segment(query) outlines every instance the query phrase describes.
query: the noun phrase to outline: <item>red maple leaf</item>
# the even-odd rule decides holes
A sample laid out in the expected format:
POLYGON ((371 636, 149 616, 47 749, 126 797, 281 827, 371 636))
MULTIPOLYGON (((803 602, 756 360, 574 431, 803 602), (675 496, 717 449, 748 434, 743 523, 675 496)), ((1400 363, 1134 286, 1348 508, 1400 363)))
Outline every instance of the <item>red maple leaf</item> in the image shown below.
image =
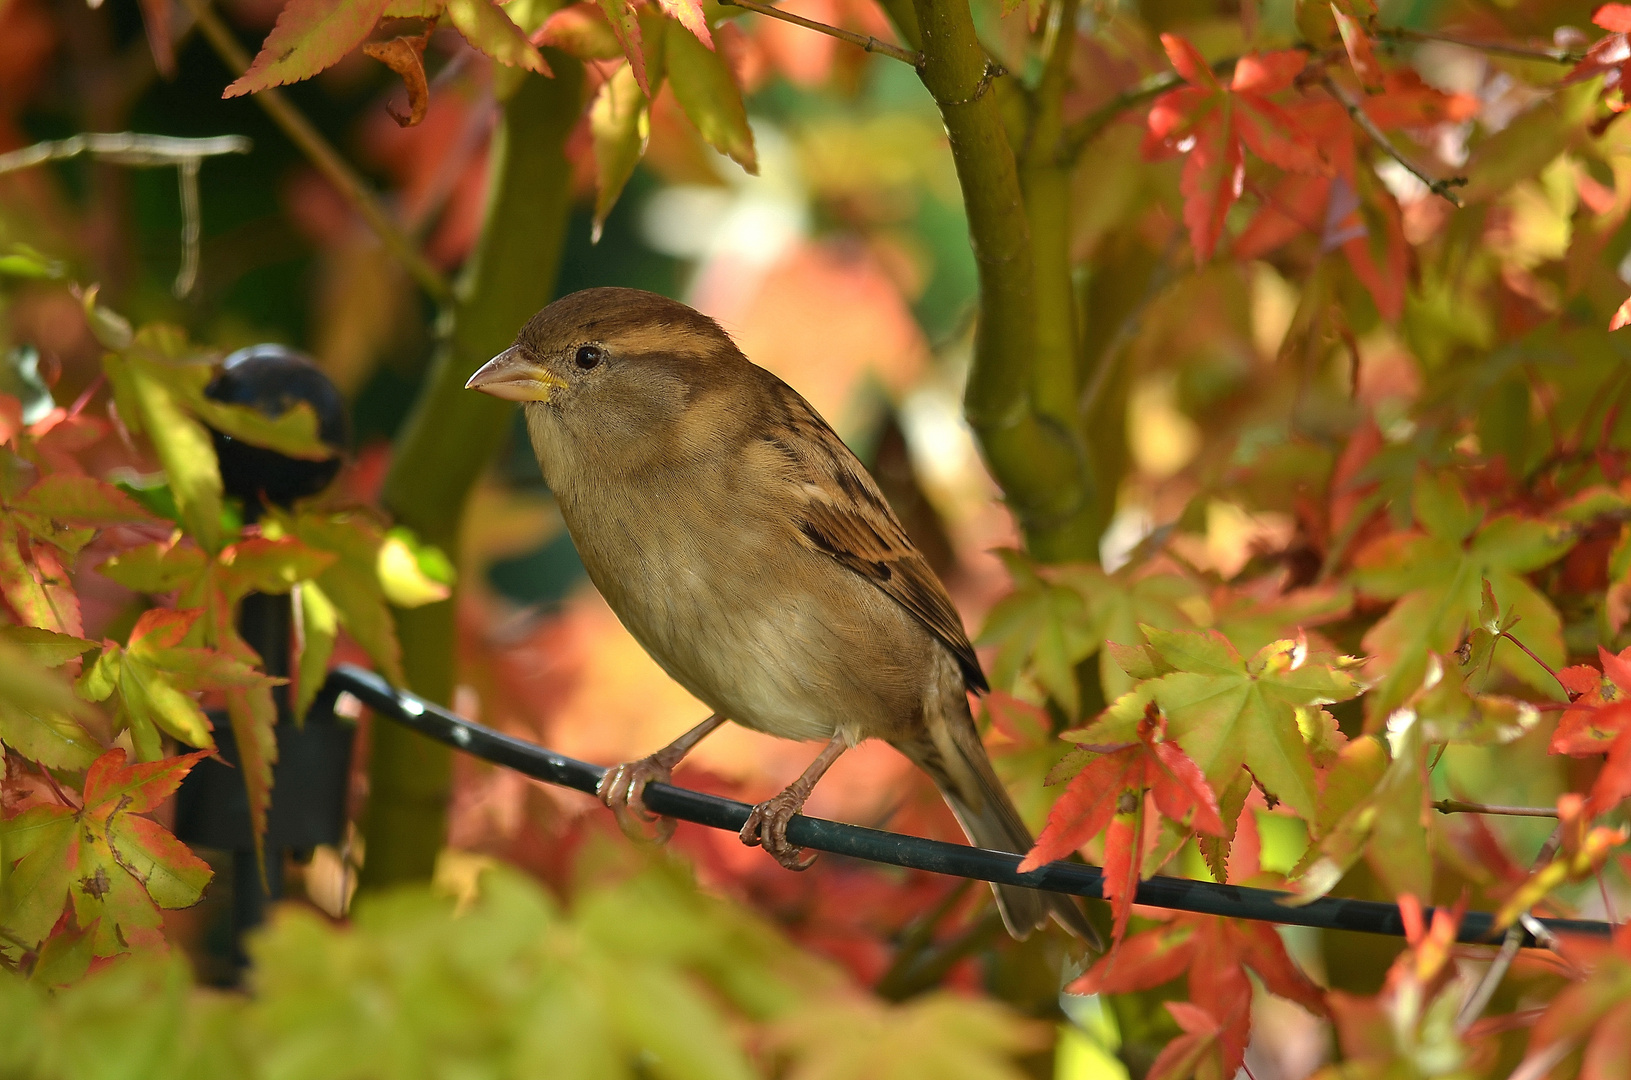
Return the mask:
POLYGON ((1198 264, 1205 263, 1215 251, 1227 213, 1244 189, 1244 150, 1285 170, 1313 173, 1329 172, 1329 166, 1319 153, 1312 135, 1303 128, 1296 113, 1271 101, 1269 96, 1288 89, 1306 64, 1306 54, 1295 50, 1246 55, 1237 62, 1230 84, 1225 87, 1195 47, 1179 35, 1162 34, 1162 41, 1172 66, 1187 84, 1156 99, 1149 114, 1143 152, 1150 158, 1187 154, 1180 185, 1184 200, 1184 215, 1198 264))
POLYGON ((1022 873, 1064 857, 1105 831, 1104 895, 1113 903, 1115 938, 1123 935, 1139 877, 1139 858, 1145 834, 1142 811, 1146 791, 1160 814, 1178 822, 1191 817, 1194 830, 1220 836, 1224 832, 1216 799, 1200 768, 1177 744, 1166 740, 1167 720, 1152 702, 1138 723, 1138 742, 1085 749, 1095 755, 1073 778, 1053 808, 1038 841, 1019 868, 1022 873))
MULTIPOLYGON (((1208 1014, 1217 1026, 1216 1038, 1222 1050, 1223 1076, 1232 1076, 1240 1067, 1250 1035, 1252 985, 1246 969, 1256 973, 1270 992, 1299 1004, 1319 1016, 1329 1015, 1324 992, 1297 967, 1274 928, 1265 923, 1186 913, 1165 916, 1165 923, 1127 939, 1067 988, 1070 993, 1120 993, 1151 989, 1187 973, 1190 1004, 1208 1014)), ((1195 1027, 1179 1021, 1189 1035, 1200 1034, 1199 1017, 1195 1027)))
POLYGON ((1606 752, 1608 756, 1590 792, 1589 809, 1593 815, 1606 812, 1631 795, 1631 648, 1615 655, 1599 647, 1602 671, 1585 664, 1562 669, 1558 674, 1573 699, 1554 732, 1550 748, 1552 753, 1581 756, 1606 752))
MULTIPOLYGON (((1561 86, 1575 83, 1600 75, 1604 76, 1604 92, 1618 88, 1623 89, 1627 75, 1631 73, 1631 41, 1627 41, 1631 28, 1631 6, 1613 3, 1599 7, 1593 17, 1593 23, 1610 32, 1590 47, 1584 57, 1562 81, 1561 86)), ((1623 111, 1628 106, 1624 102, 1609 106, 1616 111, 1623 111)))

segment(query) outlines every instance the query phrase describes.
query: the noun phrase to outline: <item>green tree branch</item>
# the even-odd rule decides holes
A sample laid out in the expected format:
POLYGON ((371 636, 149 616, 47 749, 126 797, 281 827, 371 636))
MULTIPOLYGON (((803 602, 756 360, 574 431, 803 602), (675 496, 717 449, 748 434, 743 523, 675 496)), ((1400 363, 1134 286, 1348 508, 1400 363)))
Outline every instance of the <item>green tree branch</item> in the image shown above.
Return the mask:
MULTIPOLYGON (((1091 527, 1092 482, 1073 422, 1073 408, 1064 419, 1039 406, 1037 372, 1045 371, 1039 387, 1051 400, 1058 388, 1059 372, 1050 365, 1037 365, 1039 302, 1035 256, 1016 158, 999 115, 991 85, 998 72, 978 42, 966 3, 913 0, 924 58, 919 75, 941 111, 963 195, 979 277, 979 316, 974 359, 965 398, 965 409, 990 466, 1021 525, 1033 555, 1048 561, 1094 558, 1097 536, 1091 527)), ((1051 311, 1057 298, 1049 291, 1046 295, 1051 311)), ((1059 319, 1050 330, 1057 336, 1059 319)))
MULTIPOLYGON (((571 171, 563 147, 582 106, 582 67, 567 54, 546 50, 555 78, 527 75, 505 105, 491 148, 491 186, 482 237, 461 278, 451 310, 451 327, 425 386, 395 446, 382 500, 395 519, 451 553, 455 550, 468 493, 509 430, 510 404, 462 388, 473 369, 509 344, 520 325, 553 296, 571 201, 571 171)), ((360 885, 370 888, 429 877, 443 841, 451 768, 449 750, 397 725, 380 724, 372 732, 369 805, 365 820, 366 858, 360 885)), ((396 614, 406 673, 413 691, 443 704, 452 700, 456 659, 455 599, 396 614)))

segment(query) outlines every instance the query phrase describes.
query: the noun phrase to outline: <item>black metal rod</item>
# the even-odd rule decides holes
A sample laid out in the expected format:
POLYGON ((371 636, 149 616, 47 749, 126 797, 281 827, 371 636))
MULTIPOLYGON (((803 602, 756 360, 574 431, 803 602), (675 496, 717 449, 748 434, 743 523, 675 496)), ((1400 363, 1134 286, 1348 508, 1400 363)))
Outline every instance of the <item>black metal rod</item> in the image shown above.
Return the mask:
MULTIPOLYGON (((1017 871, 1022 856, 859 827, 800 815, 789 822, 788 837, 795 845, 854 858, 986 881, 1103 899, 1103 879, 1099 868, 1059 861, 1023 875, 1017 871)), ((325 694, 350 693, 378 714, 473 755, 543 781, 593 794, 605 770, 469 721, 405 691, 395 689, 376 674, 344 664, 330 673, 325 694)), ((1327 896, 1291 907, 1292 893, 1156 875, 1139 884, 1135 902, 1153 907, 1252 920, 1397 936, 1404 936, 1404 922, 1396 904, 1327 896)), ((722 830, 739 831, 751 810, 747 804, 665 784, 650 784, 643 795, 648 808, 660 814, 722 830)), ((1497 944, 1493 913, 1469 910, 1463 917, 1457 940, 1464 943, 1497 944)), ((1553 934, 1609 936, 1614 926, 1598 920, 1538 919, 1553 934)), ((1537 944, 1526 930, 1524 945, 1537 944)))

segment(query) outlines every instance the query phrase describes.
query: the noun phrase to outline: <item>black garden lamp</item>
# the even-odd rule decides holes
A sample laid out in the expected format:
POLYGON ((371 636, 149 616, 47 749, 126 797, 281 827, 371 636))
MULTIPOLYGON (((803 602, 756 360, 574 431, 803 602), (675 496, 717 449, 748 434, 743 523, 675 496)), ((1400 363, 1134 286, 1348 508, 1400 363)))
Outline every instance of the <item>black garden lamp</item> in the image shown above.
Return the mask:
MULTIPOLYGON (((321 695, 302 724, 293 714, 287 684, 271 690, 277 710, 276 739, 278 754, 264 840, 265 878, 257 861, 246 792, 233 730, 224 715, 212 716, 221 760, 205 759, 188 774, 177 793, 175 834, 186 843, 232 853, 232 959, 238 972, 248 963, 242 945, 244 934, 263 920, 267 902, 280 898, 285 853, 307 858, 315 845, 340 843, 346 819, 346 795, 355 727, 333 714, 334 694, 321 695)), ((205 392, 215 400, 252 407, 274 419, 302 401, 315 409, 322 441, 334 449, 334 456, 321 460, 297 459, 212 432, 226 493, 242 501, 246 523, 259 519, 268 504, 287 508, 295 500, 321 492, 337 476, 347 439, 346 403, 336 387, 310 359, 279 344, 259 344, 230 354, 205 392)), ((292 607, 289 596, 252 593, 243 599, 238 615, 239 634, 258 653, 268 674, 287 678, 291 671, 292 607)))

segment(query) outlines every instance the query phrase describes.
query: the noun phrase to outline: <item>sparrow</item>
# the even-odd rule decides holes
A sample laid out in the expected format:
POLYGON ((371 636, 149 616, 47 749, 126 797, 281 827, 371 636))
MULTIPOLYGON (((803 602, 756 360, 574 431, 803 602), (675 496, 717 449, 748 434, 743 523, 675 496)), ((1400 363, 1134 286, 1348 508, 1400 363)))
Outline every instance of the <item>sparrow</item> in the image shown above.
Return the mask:
MULTIPOLYGON (((970 712, 969 693, 989 689, 981 665, 946 590, 907 535, 871 476, 823 418, 788 384, 748 360, 718 323, 676 300, 634 289, 598 288, 574 293, 543 308, 520 330, 513 345, 479 368, 466 387, 522 404, 533 451, 589 576, 626 628, 666 672, 714 712, 708 719, 653 755, 609 769, 597 793, 627 827, 630 815, 651 822, 641 796, 647 783, 666 780, 688 751, 727 719, 773 736, 826 743, 810 767, 780 794, 754 807, 740 839, 763 847, 785 867, 802 870, 813 860, 786 839, 787 827, 823 774, 849 748, 871 737, 885 740, 931 777, 973 845, 1025 854, 1033 839, 993 770, 970 712)), ((993 886, 1006 928, 1020 939, 1052 918, 1091 942, 1097 936, 1072 898, 1013 886, 993 886)))

